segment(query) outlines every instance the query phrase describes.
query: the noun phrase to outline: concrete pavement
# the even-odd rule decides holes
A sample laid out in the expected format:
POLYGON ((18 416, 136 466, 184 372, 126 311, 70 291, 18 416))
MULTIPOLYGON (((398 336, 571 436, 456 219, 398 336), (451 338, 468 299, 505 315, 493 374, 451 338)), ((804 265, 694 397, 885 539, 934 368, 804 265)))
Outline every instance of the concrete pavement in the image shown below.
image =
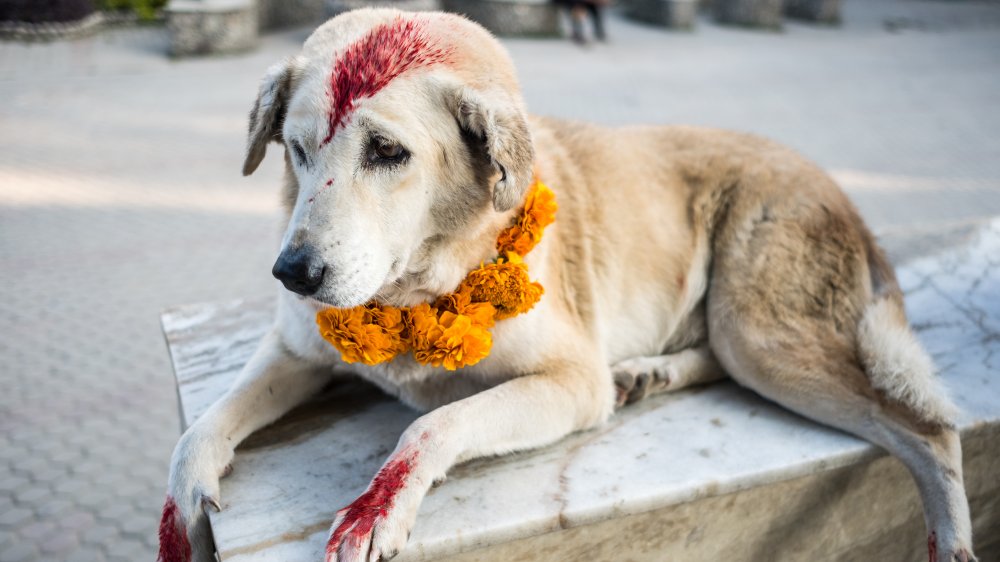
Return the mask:
MULTIPOLYGON (((70 42, 40 45, 0 44, 0 560, 152 560, 169 456, 178 434, 175 391, 157 320, 160 309, 176 304, 267 294, 275 288, 269 273, 281 224, 276 210, 280 163, 274 151, 252 178, 240 178, 246 116, 260 76, 271 63, 296 51, 308 29, 267 36, 258 51, 245 56, 179 61, 165 59, 166 34, 158 28, 125 28, 70 42)), ((781 35, 721 27, 703 19, 694 33, 673 33, 611 17, 609 44, 580 49, 566 41, 506 40, 519 68, 529 108, 536 113, 607 123, 692 123, 755 131, 792 145, 835 173, 876 231, 935 230, 1000 211, 1000 4, 944 1, 847 0, 843 27, 829 28, 790 23, 781 35)))

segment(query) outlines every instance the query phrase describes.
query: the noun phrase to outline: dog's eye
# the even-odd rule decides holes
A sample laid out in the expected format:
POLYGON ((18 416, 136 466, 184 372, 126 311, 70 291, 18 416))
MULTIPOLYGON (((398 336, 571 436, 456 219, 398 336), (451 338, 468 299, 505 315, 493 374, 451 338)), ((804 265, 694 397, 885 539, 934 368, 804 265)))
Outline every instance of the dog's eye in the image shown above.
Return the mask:
POLYGON ((376 147, 376 152, 378 157, 388 159, 398 158, 401 154, 403 150, 402 146, 395 144, 378 144, 376 147))
POLYGON ((308 163, 307 156, 304 149, 298 141, 293 140, 291 143, 291 148, 294 156, 298 164, 302 166, 307 166, 308 163))
POLYGON ((400 163, 408 158, 409 152, 399 143, 382 138, 376 137, 370 142, 367 157, 368 164, 379 165, 391 165, 400 163))

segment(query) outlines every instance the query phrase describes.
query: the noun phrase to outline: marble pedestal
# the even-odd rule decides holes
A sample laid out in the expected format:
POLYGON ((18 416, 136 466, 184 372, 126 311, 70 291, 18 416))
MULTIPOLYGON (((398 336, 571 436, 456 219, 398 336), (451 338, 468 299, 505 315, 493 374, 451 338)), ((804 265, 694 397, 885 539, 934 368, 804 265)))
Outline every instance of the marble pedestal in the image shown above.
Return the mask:
MULTIPOLYGON (((408 545, 396 561, 579 560, 925 560, 922 514, 915 487, 901 464, 865 442, 798 417, 728 382, 656 397, 621 410, 606 426, 571 436, 550 447, 500 458, 478 460, 455 468, 445 483, 432 490, 422 505, 408 545)), ((222 481, 222 512, 210 515, 221 561, 319 561, 334 512, 362 492, 403 430, 418 414, 371 388, 344 380, 273 425, 257 433, 238 449, 232 475, 222 481)), ((966 483, 972 509, 977 552, 981 560, 1000 560, 1000 322, 1000 220, 978 229, 965 243, 938 256, 920 259, 897 268, 913 326, 935 359, 961 413, 966 483)), ((270 301, 236 301, 228 303, 182 307, 164 313, 162 321, 177 377, 183 424, 191 424, 231 383, 272 320, 270 301)))
POLYGON ((783 8, 785 16, 821 23, 832 24, 839 24, 841 20, 840 11, 841 0, 785 0, 783 8))
POLYGON ((548 0, 442 0, 442 5, 445 10, 461 14, 479 23, 496 35, 503 36, 521 36, 554 37, 560 34, 559 16, 557 7, 548 0))
POLYGON ((256 6, 253 0, 171 0, 166 7, 165 11, 170 41, 171 55, 178 57, 198 55, 230 53, 246 51, 255 46, 258 38, 258 16, 256 6))
POLYGON ((696 20, 698 8, 698 0, 628 0, 624 3, 626 15, 631 18, 677 29, 693 29, 696 20))
POLYGON ((405 11, 434 11, 441 10, 441 4, 440 0, 325 0, 325 14, 327 18, 331 18, 348 11, 369 7, 382 7, 393 8, 405 11))
POLYGON ((780 30, 782 26, 782 8, 783 0, 712 0, 712 9, 715 20, 720 23, 739 26, 752 27, 774 30, 780 30))

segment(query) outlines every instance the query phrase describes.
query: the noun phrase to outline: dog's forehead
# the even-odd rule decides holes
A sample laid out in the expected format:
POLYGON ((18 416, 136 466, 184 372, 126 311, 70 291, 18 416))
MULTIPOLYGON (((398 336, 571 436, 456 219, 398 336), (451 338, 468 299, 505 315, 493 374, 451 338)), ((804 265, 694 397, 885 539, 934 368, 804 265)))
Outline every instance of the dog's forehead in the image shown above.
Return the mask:
POLYGON ((300 88, 302 96, 310 99, 308 110, 322 109, 325 122, 321 146, 330 142, 337 131, 347 123, 359 103, 376 95, 400 77, 436 66, 449 66, 455 50, 432 25, 429 18, 392 11, 371 11, 340 21, 336 18, 316 31, 307 41, 300 56, 301 81, 300 88))

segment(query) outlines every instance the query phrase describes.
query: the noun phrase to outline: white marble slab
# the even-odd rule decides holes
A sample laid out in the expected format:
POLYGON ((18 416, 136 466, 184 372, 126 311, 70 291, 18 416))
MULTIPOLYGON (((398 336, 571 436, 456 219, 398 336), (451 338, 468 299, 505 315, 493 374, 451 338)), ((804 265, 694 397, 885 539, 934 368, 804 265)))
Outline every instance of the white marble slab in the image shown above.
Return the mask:
MULTIPOLYGON (((796 416, 729 382, 690 391, 648 399, 623 410, 602 428, 572 436, 548 448, 506 457, 475 461, 454 469, 445 483, 431 491, 421 509, 407 548, 397 558, 401 561, 434 560, 447 555, 637 513, 852 464, 882 454, 867 443, 796 416)), ((416 413, 360 383, 341 383, 274 426, 255 434, 237 453, 233 474, 222 482, 223 512, 210 516, 222 561, 320 561, 332 514, 360 494, 416 413)), ((898 269, 912 323, 935 360, 960 410, 961 427, 1000 423, 1000 294, 1000 219, 988 224, 967 243, 938 256, 912 262, 898 269)), ((228 386, 267 328, 273 310, 267 301, 181 307, 164 314, 163 324, 177 374, 183 421, 188 425, 228 386)))

